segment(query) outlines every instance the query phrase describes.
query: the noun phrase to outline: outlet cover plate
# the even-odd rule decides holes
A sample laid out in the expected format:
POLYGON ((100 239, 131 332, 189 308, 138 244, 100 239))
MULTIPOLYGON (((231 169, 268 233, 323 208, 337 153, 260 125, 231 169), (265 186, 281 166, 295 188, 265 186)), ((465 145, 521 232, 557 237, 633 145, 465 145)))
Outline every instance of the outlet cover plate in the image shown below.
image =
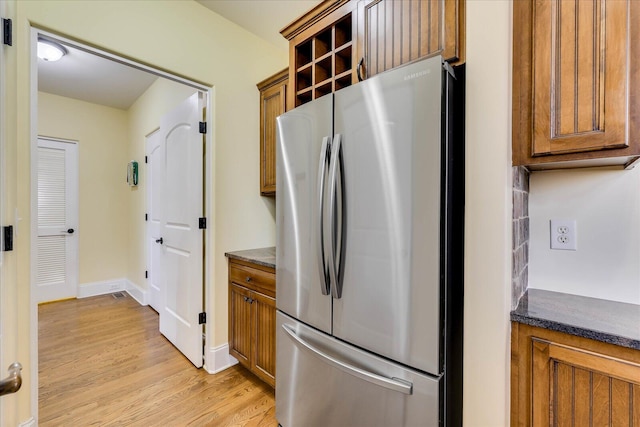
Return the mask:
POLYGON ((560 250, 566 250, 577 251, 577 226, 575 220, 570 220, 552 219, 550 222, 550 245, 551 249, 560 250))

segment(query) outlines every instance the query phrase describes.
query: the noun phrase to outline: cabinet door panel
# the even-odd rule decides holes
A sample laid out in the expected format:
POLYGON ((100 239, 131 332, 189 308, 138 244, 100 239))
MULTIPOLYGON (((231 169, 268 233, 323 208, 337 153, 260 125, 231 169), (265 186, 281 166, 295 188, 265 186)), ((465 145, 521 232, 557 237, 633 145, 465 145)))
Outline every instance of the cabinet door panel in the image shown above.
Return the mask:
POLYGON ((250 297, 250 291, 243 287, 230 283, 229 288, 229 339, 230 353, 244 365, 250 366, 251 348, 251 304, 247 301, 250 297))
POLYGON ((276 164, 275 155, 276 133, 276 117, 280 115, 286 111, 286 94, 288 82, 288 69, 282 71, 259 83, 257 86, 260 91, 260 191, 262 196, 273 196, 276 192, 276 164))
POLYGON ((585 369, 575 368, 574 373, 574 391, 575 395, 574 399, 575 403, 575 426, 588 426, 590 422, 590 399, 591 395, 590 391, 591 379, 591 372, 585 369))
POLYGON ((266 382, 273 386, 275 385, 275 364, 276 344, 275 340, 276 326, 275 322, 276 310, 275 299, 258 293, 253 293, 252 299, 254 322, 254 326, 253 330, 255 335, 254 340, 255 345, 253 363, 254 372, 266 382))
POLYGON ((637 400, 633 393, 640 388, 640 364, 572 347, 533 338, 532 348, 533 352, 532 360, 533 366, 532 385, 533 397, 532 402, 533 426, 549 425, 568 426, 589 425, 590 419, 593 426, 608 426, 629 425, 638 410, 634 407, 637 400))
POLYGON ((630 426, 630 391, 633 385, 628 382, 613 378, 611 380, 611 424, 615 426, 630 426))
POLYGON ((629 84, 626 68, 629 39, 628 5, 626 1, 610 0, 537 0, 535 4, 534 21, 534 109, 533 122, 534 136, 533 155, 539 155, 624 147, 628 145, 627 132, 627 95, 629 84))
POLYGON ((463 13, 463 0, 405 0, 401 1, 391 0, 360 0, 358 13, 361 54, 364 58, 365 74, 369 77, 384 71, 423 57, 440 54, 446 59, 452 61, 462 60, 461 17, 463 13))
POLYGON ((261 119, 263 123, 263 132, 261 139, 263 157, 261 160, 261 180, 262 184, 261 193, 266 194, 271 194, 275 192, 276 175, 275 162, 275 146, 276 132, 275 127, 276 121, 276 117, 284 112, 286 96, 285 91, 285 85, 277 87, 271 88, 263 92, 262 105, 262 114, 261 119))
POLYGON ((633 400, 631 401, 632 407, 632 418, 634 426, 640 426, 640 384, 634 384, 632 390, 632 394, 633 400))

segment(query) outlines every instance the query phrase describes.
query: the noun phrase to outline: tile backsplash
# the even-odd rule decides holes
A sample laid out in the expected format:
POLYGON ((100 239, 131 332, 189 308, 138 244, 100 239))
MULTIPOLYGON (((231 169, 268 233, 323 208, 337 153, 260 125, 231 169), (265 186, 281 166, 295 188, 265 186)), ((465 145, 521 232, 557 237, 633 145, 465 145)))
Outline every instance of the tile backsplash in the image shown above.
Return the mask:
POLYGON ((528 281, 529 248, 530 232, 529 213, 528 209, 529 201, 529 186, 530 172, 524 167, 520 166, 512 168, 512 193, 513 201, 512 224, 513 228, 512 245, 512 298, 511 303, 512 309, 516 307, 520 298, 527 289, 528 281))

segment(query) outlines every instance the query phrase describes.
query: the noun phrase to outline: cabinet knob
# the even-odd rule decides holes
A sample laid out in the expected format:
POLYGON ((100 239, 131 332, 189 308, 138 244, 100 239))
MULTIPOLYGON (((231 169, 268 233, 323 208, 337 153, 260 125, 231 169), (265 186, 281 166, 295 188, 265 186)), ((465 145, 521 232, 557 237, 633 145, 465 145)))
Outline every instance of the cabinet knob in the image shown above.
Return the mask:
POLYGON ((245 280, 248 284, 250 282, 252 281, 252 277, 248 276, 247 276, 245 280))

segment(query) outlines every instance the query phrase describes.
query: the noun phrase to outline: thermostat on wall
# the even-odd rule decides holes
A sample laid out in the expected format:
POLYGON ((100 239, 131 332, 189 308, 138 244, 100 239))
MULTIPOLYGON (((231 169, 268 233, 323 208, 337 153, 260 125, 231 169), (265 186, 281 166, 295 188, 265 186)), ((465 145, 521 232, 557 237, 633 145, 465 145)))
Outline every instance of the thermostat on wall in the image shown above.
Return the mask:
POLYGON ((130 161, 127 166, 127 182, 129 186, 137 186, 138 182, 138 162, 136 161, 130 161))

